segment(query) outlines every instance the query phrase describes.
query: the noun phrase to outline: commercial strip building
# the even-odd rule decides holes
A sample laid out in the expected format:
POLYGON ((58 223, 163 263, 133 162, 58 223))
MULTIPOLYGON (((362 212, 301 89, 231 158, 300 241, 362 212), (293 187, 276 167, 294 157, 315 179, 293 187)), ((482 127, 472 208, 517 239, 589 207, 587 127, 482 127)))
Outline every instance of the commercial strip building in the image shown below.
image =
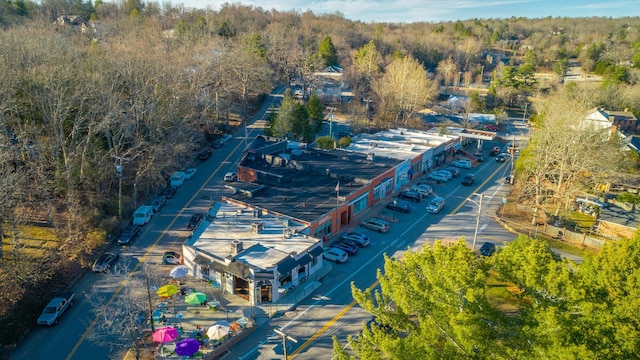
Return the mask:
POLYGON ((210 280, 225 291, 245 298, 255 305, 277 301, 289 289, 299 285, 323 266, 323 243, 353 221, 364 210, 376 204, 386 196, 397 191, 414 177, 443 162, 465 143, 474 139, 459 135, 444 135, 416 130, 394 129, 371 135, 360 135, 354 138, 351 146, 345 149, 328 151, 307 148, 305 144, 259 136, 243 155, 237 170, 239 181, 228 183, 229 193, 213 205, 204 220, 183 246, 184 261, 193 275, 210 280))

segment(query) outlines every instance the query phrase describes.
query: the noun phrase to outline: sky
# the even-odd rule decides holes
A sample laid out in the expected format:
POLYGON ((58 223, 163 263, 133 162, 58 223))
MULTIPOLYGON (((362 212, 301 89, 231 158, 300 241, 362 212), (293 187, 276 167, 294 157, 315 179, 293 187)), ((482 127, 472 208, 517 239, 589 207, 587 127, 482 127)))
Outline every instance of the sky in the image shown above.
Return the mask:
POLYGON ((218 11, 221 5, 228 3, 257 7, 267 10, 306 12, 310 10, 316 15, 339 12, 347 19, 369 23, 374 22, 404 23, 421 22, 444 22, 457 20, 520 17, 534 18, 553 17, 611 17, 640 16, 640 0, 479 0, 286 0, 226 0, 222 1, 208 0, 168 0, 175 5, 182 4, 188 8, 210 8, 218 11))

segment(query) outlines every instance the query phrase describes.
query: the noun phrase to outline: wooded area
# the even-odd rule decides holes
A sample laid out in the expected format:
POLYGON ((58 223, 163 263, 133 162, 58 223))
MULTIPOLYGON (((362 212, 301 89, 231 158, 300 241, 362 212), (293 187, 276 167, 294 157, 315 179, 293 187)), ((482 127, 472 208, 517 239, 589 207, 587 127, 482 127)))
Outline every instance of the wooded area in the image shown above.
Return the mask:
MULTIPOLYGON (((396 127, 424 127, 415 113, 435 100, 439 86, 467 86, 492 82, 487 96, 471 95, 475 100, 467 112, 483 109, 497 113, 523 105, 533 96, 540 98, 559 93, 569 58, 580 62, 585 71, 603 75, 604 83, 572 94, 583 94, 579 106, 568 100, 575 112, 597 106, 640 113, 640 18, 534 19, 519 18, 412 24, 368 23, 347 20, 339 13, 319 16, 309 12, 281 12, 239 5, 224 4, 219 11, 186 9, 180 6, 133 0, 116 3, 46 0, 40 3, 18 0, 0 2, 0 174, 0 230, 3 239, 0 266, 0 339, 13 344, 24 330, 31 326, 47 295, 71 284, 107 242, 108 236, 127 224, 132 210, 166 185, 169 174, 187 164, 233 120, 247 121, 264 95, 274 87, 304 80, 329 65, 340 65, 354 97, 349 104, 332 104, 350 117, 356 130, 396 127), (533 74, 541 72, 555 73, 554 80, 541 83, 533 74)), ((528 201, 544 201, 549 195, 540 189, 556 187, 556 196, 583 180, 583 172, 606 163, 577 163, 566 157, 572 172, 563 171, 562 181, 549 185, 548 168, 538 162, 526 166, 530 178, 541 180, 522 193, 528 201)), ((313 96, 304 108, 292 100, 286 104, 296 116, 274 122, 273 130, 304 140, 310 139, 323 115, 313 96)), ((565 128, 548 124, 550 148, 565 128)), ((536 110, 540 125, 549 112, 536 110)), ((594 150, 580 146, 570 153, 594 150)))

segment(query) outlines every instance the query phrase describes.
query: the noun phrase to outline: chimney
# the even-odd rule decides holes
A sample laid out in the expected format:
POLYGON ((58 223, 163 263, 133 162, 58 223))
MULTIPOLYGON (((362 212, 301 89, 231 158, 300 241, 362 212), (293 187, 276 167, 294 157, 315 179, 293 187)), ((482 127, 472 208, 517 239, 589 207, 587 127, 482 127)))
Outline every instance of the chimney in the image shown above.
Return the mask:
POLYGON ((252 232, 256 234, 257 234, 261 233, 264 229, 264 222, 256 222, 252 223, 252 232))
POLYGON ((243 242, 240 240, 233 240, 231 244, 231 252, 233 256, 237 255, 243 251, 243 242))
POLYGON ((367 154, 367 158, 366 159, 373 162, 375 161, 375 153, 372 152, 367 154))

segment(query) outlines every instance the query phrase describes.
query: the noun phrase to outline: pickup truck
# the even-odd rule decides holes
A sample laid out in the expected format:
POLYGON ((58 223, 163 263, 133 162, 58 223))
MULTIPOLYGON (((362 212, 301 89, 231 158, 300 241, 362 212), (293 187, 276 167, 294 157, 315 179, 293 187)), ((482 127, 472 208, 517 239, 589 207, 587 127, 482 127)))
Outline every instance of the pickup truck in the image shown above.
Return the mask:
POLYGON ((39 317, 37 321, 38 325, 44 325, 49 326, 56 325, 59 321, 59 319, 62 315, 68 308, 73 306, 75 294, 72 291, 67 293, 62 293, 53 299, 47 304, 42 313, 39 317))

